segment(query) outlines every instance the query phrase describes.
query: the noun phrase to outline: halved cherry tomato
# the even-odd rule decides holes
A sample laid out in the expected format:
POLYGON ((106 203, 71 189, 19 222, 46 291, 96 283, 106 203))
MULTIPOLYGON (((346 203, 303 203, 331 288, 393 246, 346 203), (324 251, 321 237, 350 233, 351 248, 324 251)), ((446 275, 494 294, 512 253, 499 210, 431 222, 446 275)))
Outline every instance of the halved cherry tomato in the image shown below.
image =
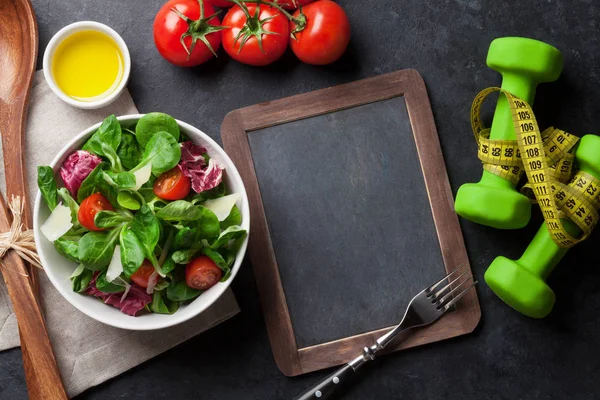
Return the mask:
POLYGON ((203 2, 203 14, 198 0, 170 0, 160 9, 155 18, 153 26, 154 41, 159 52, 164 58, 175 65, 187 67, 196 66, 205 62, 214 57, 221 44, 221 34, 220 20, 216 15, 214 8, 210 3, 203 2))
POLYGON ((180 200, 185 198, 191 190, 191 179, 184 175, 178 167, 174 167, 174 168, 160 175, 154 184, 154 193, 160 198, 168 200, 180 200))
POLYGON ((105 210, 114 211, 114 209, 109 201, 100 193, 94 193, 84 200, 81 204, 78 213, 78 219, 82 226, 91 231, 102 231, 103 229, 96 226, 94 222, 95 215, 100 211, 105 210))
POLYGON ((146 289, 148 286, 150 276, 155 272, 155 269, 149 260, 145 259, 143 263, 135 273, 131 275, 131 280, 138 285, 146 289))
MULTIPOLYGON (((292 34, 290 45, 293 52, 303 62, 315 65, 324 65, 329 64, 339 59, 347 48, 350 38, 350 24, 347 15, 341 6, 329 0, 320 0, 303 7, 302 11, 306 19, 305 25, 300 24, 290 21, 290 30, 292 34)), ((302 19, 300 9, 293 14, 295 19, 302 19)))
POLYGON ((251 3, 245 3, 245 10, 237 4, 229 10, 223 20, 223 25, 229 27, 223 31, 223 48, 234 59, 245 64, 256 66, 264 66, 272 63, 283 55, 288 45, 289 27, 288 19, 278 10, 273 7, 251 3))
POLYGON ((186 266, 186 283, 189 287, 200 290, 206 290, 215 285, 222 278, 222 271, 208 256, 201 256, 196 258, 186 266))

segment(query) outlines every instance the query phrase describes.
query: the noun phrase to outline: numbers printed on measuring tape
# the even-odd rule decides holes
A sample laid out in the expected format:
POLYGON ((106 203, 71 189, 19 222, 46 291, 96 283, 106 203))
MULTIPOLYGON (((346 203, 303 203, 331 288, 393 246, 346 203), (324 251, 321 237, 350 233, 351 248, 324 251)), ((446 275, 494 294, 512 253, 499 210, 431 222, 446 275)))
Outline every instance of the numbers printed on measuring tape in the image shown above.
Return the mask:
POLYGON ((528 180, 521 191, 527 192, 539 204, 552 239, 559 247, 570 247, 585 239, 599 220, 600 196, 600 180, 582 171, 578 172, 574 178, 567 184, 572 173, 574 156, 572 150, 578 138, 564 131, 550 127, 540 133, 533 111, 527 102, 499 88, 488 88, 479 93, 474 100, 471 111, 471 123, 478 145, 478 155, 483 164, 484 170, 517 184, 524 172, 528 180), (489 140, 490 130, 483 126, 480 116, 481 105, 486 96, 498 90, 507 97, 517 140, 489 140), (574 238, 562 227, 561 218, 569 218, 584 232, 580 237, 574 238))

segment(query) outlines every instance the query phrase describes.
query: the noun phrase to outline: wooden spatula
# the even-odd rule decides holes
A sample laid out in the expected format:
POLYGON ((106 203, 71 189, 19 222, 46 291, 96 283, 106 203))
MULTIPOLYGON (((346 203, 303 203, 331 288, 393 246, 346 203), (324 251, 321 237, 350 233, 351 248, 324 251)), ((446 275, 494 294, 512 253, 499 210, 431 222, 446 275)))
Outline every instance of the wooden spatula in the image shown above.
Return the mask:
MULTIPOLYGON (((2 137, 7 193, 10 199, 13 195, 20 196, 25 202, 28 198, 27 191, 23 136, 26 118, 28 100, 37 58, 38 38, 36 18, 29 0, 0 0, 0 133, 2 137)), ((34 267, 27 270, 21 259, 13 252, 8 252, 4 261, 8 267, 3 269, 15 312, 18 320, 25 373, 30 399, 67 399, 48 337, 37 296, 38 287, 37 272, 34 267), (24 279, 22 273, 31 278, 24 279)), ((2 200, 1 211, 0 231, 8 230, 10 219, 2 200)), ((29 208, 25 204, 24 211, 24 221, 27 226, 31 226, 31 216, 29 208)))

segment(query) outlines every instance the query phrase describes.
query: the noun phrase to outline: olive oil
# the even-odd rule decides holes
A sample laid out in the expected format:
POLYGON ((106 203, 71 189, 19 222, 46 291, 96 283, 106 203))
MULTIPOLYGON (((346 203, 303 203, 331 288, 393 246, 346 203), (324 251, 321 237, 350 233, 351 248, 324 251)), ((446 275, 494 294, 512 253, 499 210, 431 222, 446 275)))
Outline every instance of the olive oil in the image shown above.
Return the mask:
POLYGON ((62 41, 58 46, 52 60, 52 74, 57 85, 66 95, 80 101, 94 101, 106 96, 116 89, 123 78, 124 68, 123 56, 117 44, 111 37, 101 32, 92 30, 75 32, 62 41))

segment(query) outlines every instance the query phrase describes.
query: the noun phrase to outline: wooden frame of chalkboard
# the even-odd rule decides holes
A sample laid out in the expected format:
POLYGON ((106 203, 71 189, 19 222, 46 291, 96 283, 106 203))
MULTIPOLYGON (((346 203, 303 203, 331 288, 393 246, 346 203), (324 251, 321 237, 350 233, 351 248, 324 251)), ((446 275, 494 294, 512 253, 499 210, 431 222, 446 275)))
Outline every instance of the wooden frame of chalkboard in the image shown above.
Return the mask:
MULTIPOLYGON (((373 344, 376 339, 388 331, 390 327, 304 348, 298 348, 273 246, 248 138, 249 132, 397 97, 403 96, 407 109, 445 268, 448 272, 460 265, 469 266, 468 259, 457 216, 453 208, 453 198, 424 81, 416 70, 403 70, 384 75, 236 110, 228 114, 222 123, 221 134, 225 149, 236 165, 245 184, 250 202, 251 222, 249 252, 274 358, 280 370, 287 376, 293 376, 345 363, 355 357, 364 346, 373 344)), ((434 324, 414 332, 387 351, 392 351, 421 345, 469 333, 477 326, 481 315, 476 292, 471 290, 453 311, 434 324)))

